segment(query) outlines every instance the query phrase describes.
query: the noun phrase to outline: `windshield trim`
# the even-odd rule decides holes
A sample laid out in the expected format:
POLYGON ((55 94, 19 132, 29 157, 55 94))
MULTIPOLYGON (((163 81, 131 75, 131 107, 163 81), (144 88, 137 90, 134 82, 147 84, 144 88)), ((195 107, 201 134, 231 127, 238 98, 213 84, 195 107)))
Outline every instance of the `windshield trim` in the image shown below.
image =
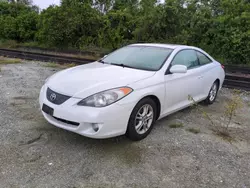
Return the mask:
MULTIPOLYGON (((148 47, 157 48, 166 49, 170 51, 170 52, 167 56, 163 61, 160 67, 156 70, 149 69, 145 68, 129 67, 122 67, 124 68, 128 68, 141 70, 155 72, 159 71, 165 64, 169 57, 172 53, 174 50, 175 49, 164 47, 158 46, 142 45, 138 46, 134 45, 127 45, 129 46, 125 46, 114 51, 109 54, 104 58, 101 60, 104 60, 109 56, 119 50, 123 48, 132 47, 148 47)), ((106 62, 107 64, 112 65, 111 63, 107 62, 106 62)), ((116 65, 114 65, 114 66, 118 66, 116 65)), ((119 63, 118 65, 119 66, 119 63)))

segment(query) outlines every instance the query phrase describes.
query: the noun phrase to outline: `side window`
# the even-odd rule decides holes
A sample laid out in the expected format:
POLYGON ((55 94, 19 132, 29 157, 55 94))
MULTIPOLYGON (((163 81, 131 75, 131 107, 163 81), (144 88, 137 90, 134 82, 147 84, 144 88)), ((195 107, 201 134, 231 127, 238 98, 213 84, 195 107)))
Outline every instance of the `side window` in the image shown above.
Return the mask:
POLYGON ((199 66, 199 62, 195 51, 193 50, 183 50, 179 52, 174 58, 171 65, 183 65, 187 66, 188 69, 193 68, 199 66))
POLYGON ((200 65, 204 65, 212 62, 212 60, 202 53, 197 51, 196 51, 200 64, 200 65))

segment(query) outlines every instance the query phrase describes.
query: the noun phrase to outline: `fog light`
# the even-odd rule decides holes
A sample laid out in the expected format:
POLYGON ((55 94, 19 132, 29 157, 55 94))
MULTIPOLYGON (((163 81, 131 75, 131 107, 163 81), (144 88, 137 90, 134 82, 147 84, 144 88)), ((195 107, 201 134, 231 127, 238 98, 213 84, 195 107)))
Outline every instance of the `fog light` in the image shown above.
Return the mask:
POLYGON ((92 123, 92 127, 95 132, 97 132, 99 130, 99 126, 98 123, 92 123))

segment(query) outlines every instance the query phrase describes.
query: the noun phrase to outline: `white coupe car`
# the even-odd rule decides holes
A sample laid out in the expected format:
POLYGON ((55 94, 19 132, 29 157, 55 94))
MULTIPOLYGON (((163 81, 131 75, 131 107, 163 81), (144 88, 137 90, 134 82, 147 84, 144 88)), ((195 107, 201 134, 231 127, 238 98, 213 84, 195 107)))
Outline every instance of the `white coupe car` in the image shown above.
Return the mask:
POLYGON ((222 65, 201 49, 195 47, 179 45, 157 44, 133 44, 114 51, 100 60, 95 62, 70 68, 56 73, 47 79, 41 90, 39 100, 43 115, 47 121, 56 126, 88 137, 101 139, 126 134, 131 140, 140 140, 146 137, 151 131, 156 120, 160 119, 168 115, 191 105, 190 96, 197 102, 204 100, 207 104, 211 104, 215 101, 218 91, 222 86, 225 75, 222 65))

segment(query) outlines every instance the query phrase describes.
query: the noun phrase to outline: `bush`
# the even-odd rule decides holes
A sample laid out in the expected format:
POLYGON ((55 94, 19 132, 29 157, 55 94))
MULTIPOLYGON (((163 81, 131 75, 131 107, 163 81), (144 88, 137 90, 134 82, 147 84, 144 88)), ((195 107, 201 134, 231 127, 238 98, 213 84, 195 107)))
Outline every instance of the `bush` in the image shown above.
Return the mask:
POLYGON ((165 3, 156 3, 156 0, 131 0, 127 1, 121 0, 61 0, 61 6, 51 6, 39 14, 37 7, 31 6, 28 0, 23 0, 18 3, 5 1, 0 1, 0 39, 8 39, 20 42, 34 41, 42 46, 55 47, 59 49, 66 48, 82 49, 87 46, 94 46, 100 48, 106 48, 113 50, 127 44, 138 42, 155 42, 184 44, 197 46, 202 48, 223 63, 244 64, 250 64, 250 2, 245 0, 212 0, 208 1, 186 0, 166 0, 165 3))

